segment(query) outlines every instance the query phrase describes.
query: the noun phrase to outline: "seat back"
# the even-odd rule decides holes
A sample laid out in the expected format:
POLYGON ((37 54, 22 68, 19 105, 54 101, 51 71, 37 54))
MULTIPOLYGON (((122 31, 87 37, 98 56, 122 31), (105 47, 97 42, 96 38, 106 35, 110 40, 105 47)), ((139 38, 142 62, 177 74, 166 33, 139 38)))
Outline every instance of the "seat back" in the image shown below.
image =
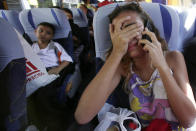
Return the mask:
POLYGON ((24 29, 26 34, 30 37, 32 41, 37 41, 37 39, 34 32, 38 24, 42 22, 48 22, 54 25, 55 27, 55 32, 53 40, 59 42, 65 49, 69 55, 73 58, 73 45, 71 29, 68 21, 63 11, 59 9, 53 8, 35 8, 33 9, 20 11, 19 18, 22 25, 24 29))
POLYGON ((24 30, 19 20, 19 12, 12 10, 0 10, 0 17, 7 21, 8 22, 15 28, 16 28, 19 33, 23 35, 24 34, 24 30))
POLYGON ((17 43, 20 43, 17 37, 14 33, 10 34, 9 33, 13 30, 10 24, 4 20, 5 19, 0 18, 0 38, 1 36, 0 43, 0 72, 6 67, 8 63, 15 59, 23 58, 24 57, 24 53, 21 45, 17 43), (9 38, 11 39, 8 39, 9 38))
POLYGON ((80 27, 88 27, 88 20, 86 16, 80 8, 71 8, 72 14, 73 12, 73 17, 74 23, 78 25, 80 27))
POLYGON ((5 19, 0 18, 0 72, 0 101, 1 105, 0 120, 0 130, 24 130, 25 126, 27 126, 26 105, 26 74, 25 61, 23 49, 15 31, 9 23, 4 20, 5 19))

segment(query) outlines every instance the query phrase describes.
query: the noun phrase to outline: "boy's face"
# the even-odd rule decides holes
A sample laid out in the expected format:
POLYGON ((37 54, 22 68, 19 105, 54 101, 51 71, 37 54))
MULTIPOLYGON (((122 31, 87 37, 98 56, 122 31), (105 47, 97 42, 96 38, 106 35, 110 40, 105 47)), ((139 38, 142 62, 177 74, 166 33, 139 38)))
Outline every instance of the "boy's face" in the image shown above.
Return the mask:
POLYGON ((53 30, 49 27, 48 26, 40 25, 39 25, 35 31, 36 36, 38 39, 38 41, 41 41, 43 43, 49 43, 49 41, 53 38, 54 34, 53 30))

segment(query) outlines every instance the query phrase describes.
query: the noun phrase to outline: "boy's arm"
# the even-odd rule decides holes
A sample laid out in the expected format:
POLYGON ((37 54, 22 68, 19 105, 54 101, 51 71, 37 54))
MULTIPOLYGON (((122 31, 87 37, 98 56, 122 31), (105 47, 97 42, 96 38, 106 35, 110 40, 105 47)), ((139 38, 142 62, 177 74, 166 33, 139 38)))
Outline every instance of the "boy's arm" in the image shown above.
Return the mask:
POLYGON ((56 74, 56 75, 60 73, 64 68, 68 66, 70 62, 68 61, 62 61, 62 63, 58 66, 49 70, 48 73, 49 74, 56 74))

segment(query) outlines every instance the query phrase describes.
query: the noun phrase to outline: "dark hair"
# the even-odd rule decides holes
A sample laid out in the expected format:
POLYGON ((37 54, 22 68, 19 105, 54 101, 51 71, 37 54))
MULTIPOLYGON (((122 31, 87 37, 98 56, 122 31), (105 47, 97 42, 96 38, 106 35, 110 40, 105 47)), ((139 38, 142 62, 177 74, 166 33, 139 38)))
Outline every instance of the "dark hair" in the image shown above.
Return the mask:
POLYGON ((80 6, 82 6, 86 9, 88 9, 86 5, 84 4, 80 4, 80 6))
MULTIPOLYGON (((138 2, 131 2, 131 3, 124 5, 121 6, 117 5, 117 6, 112 13, 108 15, 110 23, 112 23, 113 19, 117 17, 120 13, 128 11, 132 11, 138 13, 138 14, 142 20, 145 26, 148 21, 152 28, 152 29, 156 36, 158 41, 161 43, 162 48, 163 52, 165 50, 167 50, 167 46, 166 41, 162 38, 161 37, 157 28, 155 27, 153 22, 146 12, 144 11, 143 10, 140 6, 138 2)), ((130 72, 131 60, 128 55, 127 53, 122 59, 121 61, 123 66, 123 68, 127 74, 125 78, 124 85, 125 88, 128 84, 128 82, 131 76, 130 72)), ((107 58, 110 55, 113 48, 112 46, 111 48, 108 52, 107 58)))
POLYGON ((88 0, 81 0, 86 4, 88 0))
POLYGON ((73 16, 73 14, 71 10, 67 8, 62 8, 62 10, 70 14, 71 14, 72 18, 73 16))
POLYGON ((41 22, 41 23, 37 25, 37 27, 41 25, 44 26, 51 28, 53 32, 54 35, 55 31, 55 26, 53 24, 46 22, 41 22))

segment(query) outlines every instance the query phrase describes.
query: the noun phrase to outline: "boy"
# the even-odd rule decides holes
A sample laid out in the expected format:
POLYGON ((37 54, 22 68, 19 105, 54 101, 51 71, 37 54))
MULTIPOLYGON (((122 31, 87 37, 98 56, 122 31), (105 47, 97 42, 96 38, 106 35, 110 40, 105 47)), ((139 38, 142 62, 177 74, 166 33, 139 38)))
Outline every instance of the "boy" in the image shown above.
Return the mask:
POLYGON ((54 26, 52 24, 45 22, 43 22, 38 25, 36 30, 35 31, 38 41, 32 45, 33 50, 35 51, 40 58, 43 63, 48 71, 48 74, 59 74, 64 68, 68 66, 70 62, 73 62, 72 59, 67 53, 64 49, 59 43, 52 41, 53 35, 54 37, 55 30, 54 26))
MULTIPOLYGON (((33 96, 33 103, 35 103, 35 110, 39 109, 37 117, 37 118, 44 122, 42 127, 46 127, 51 130, 64 130, 62 124, 61 124, 64 119, 64 118, 60 116, 64 116, 64 112, 62 111, 64 108, 64 104, 67 100, 67 93, 68 93, 71 86, 66 86, 67 78, 68 74, 74 73, 73 72, 75 68, 74 64, 70 63, 72 59, 63 48, 59 43, 52 41, 52 39, 55 33, 55 29, 53 25, 49 23, 45 22, 38 24, 36 31, 35 29, 35 34, 38 40, 36 44, 35 42, 32 46, 33 49, 37 54, 38 55, 48 71, 48 74, 57 74, 61 75, 56 80, 45 86, 36 92, 40 92, 36 95, 36 99, 35 101, 33 96), (55 120, 56 121, 51 121, 51 120, 55 120), (42 110, 40 110, 41 107, 42 110), (55 119, 58 118, 60 119, 55 119)), ((43 131, 43 128, 39 129, 43 131)))

